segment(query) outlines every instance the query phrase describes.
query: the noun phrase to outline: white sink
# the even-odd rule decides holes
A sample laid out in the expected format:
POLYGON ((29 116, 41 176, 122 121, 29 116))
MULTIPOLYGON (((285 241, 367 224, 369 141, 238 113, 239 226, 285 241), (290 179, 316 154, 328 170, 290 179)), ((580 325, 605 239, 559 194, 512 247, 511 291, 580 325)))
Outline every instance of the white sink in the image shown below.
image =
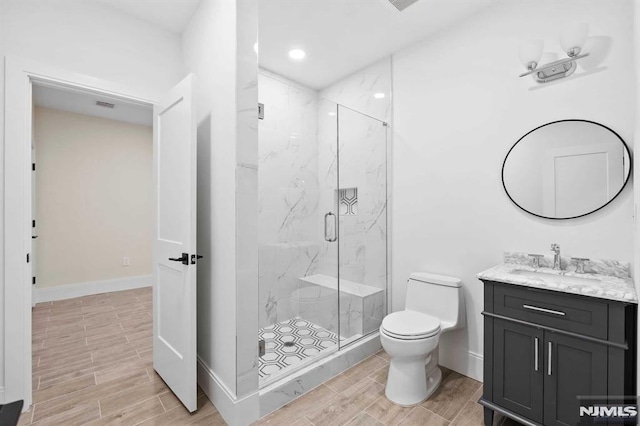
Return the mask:
POLYGON ((511 271, 512 274, 526 276, 541 278, 546 280, 553 281, 558 284, 558 288, 564 288, 569 285, 597 285, 601 283, 600 279, 586 278, 573 276, 569 276, 552 273, 516 269, 511 271))

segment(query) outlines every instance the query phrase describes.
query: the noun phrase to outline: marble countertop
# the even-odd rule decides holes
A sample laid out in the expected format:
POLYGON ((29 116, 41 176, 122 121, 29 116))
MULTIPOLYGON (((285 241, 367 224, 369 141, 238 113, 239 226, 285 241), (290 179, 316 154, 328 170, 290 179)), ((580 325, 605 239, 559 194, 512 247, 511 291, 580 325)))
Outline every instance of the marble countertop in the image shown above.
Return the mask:
POLYGON ((623 277, 593 273, 578 273, 566 270, 559 271, 548 268, 534 268, 518 263, 503 263, 477 274, 478 279, 495 281, 568 293, 630 303, 638 303, 638 299, 633 281, 630 277, 623 277))

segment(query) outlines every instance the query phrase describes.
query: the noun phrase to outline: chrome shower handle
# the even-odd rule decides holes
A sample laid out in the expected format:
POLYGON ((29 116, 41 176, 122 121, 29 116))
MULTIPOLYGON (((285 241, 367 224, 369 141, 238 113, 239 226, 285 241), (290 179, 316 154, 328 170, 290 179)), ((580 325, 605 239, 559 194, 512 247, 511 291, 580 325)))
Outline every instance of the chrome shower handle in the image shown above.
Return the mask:
POLYGON ((334 242, 337 240, 336 231, 336 217, 334 213, 330 212, 329 212, 324 215, 324 237, 327 242, 334 242), (328 225, 331 216, 333 221, 332 229, 333 233, 332 231, 333 236, 330 236, 329 231, 328 233, 329 223, 328 225))

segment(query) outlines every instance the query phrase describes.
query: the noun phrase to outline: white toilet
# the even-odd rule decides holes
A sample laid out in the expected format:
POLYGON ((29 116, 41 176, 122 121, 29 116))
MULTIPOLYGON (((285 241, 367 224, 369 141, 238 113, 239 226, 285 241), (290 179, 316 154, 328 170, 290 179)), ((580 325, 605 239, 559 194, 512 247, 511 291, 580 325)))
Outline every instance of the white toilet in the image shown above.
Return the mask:
POLYGON ((405 305, 405 310, 392 313, 384 318, 380 330, 381 345, 391 358, 385 394, 387 398, 398 405, 409 406, 421 403, 429 397, 439 386, 442 374, 438 366, 438 345, 441 333, 464 326, 465 314, 463 292, 461 280, 456 278, 428 273, 412 273, 408 281, 405 305))

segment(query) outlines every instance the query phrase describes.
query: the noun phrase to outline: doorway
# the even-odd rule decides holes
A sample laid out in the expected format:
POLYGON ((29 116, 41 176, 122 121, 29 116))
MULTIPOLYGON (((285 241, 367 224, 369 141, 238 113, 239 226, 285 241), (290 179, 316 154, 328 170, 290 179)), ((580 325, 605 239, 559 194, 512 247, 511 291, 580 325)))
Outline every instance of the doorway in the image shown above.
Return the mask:
MULTIPOLYGON (((159 386, 172 391, 189 412, 197 409, 195 318, 196 241, 195 215, 196 131, 193 75, 189 76, 168 92, 155 98, 133 88, 58 69, 32 61, 7 58, 6 62, 5 163, 5 245, 4 258, 5 300, 5 319, 12 327, 5 327, 6 400, 24 400, 25 410, 50 392, 34 392, 31 331, 32 281, 33 274, 32 249, 33 236, 32 209, 32 134, 34 127, 32 93, 37 85, 90 94, 147 108, 153 107, 153 162, 152 205, 153 252, 152 281, 153 331, 152 370, 145 374, 150 387, 159 386), (164 226, 171 222, 159 220, 172 216, 181 222, 181 228, 172 227, 172 247, 167 248, 164 226), (168 203, 173 195, 186 189, 188 194, 180 203, 168 203), (183 333, 177 338, 171 333, 175 327, 184 324, 183 333), (191 262, 182 262, 192 254, 191 262)), ((89 405, 97 402, 97 395, 101 393, 94 374, 94 387, 89 390, 77 389, 71 393, 90 397, 89 405)), ((144 307, 148 295, 134 293, 127 296, 144 307)), ((121 385, 116 389, 134 390, 135 384, 121 385)), ((122 336, 128 345, 134 338, 122 336)), ((106 312, 116 310, 112 306, 103 308, 106 312)), ((55 398, 56 404, 65 400, 60 396, 55 398)), ((115 346, 103 341, 100 346, 115 346)), ((55 414, 55 408, 50 408, 49 414, 55 414)), ((66 383, 74 390, 75 383, 66 383)), ((89 325, 83 323, 85 334, 89 325)), ((138 358, 144 357, 136 350, 138 358)), ((40 412, 48 412, 45 406, 40 412)))

